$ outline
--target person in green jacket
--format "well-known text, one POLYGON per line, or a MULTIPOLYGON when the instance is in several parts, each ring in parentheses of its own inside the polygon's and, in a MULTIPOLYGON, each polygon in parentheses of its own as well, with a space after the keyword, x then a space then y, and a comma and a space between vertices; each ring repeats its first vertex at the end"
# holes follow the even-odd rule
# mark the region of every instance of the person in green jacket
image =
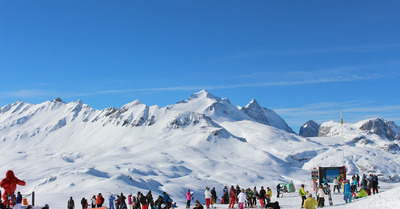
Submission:
POLYGON ((306 199, 306 194, 309 192, 305 192, 304 189, 304 184, 302 184, 299 190, 299 195, 301 196, 302 200, 301 204, 301 208, 303 208, 304 202, 306 199))
POLYGON ((303 205, 304 208, 307 209, 315 209, 318 204, 317 200, 315 200, 312 196, 312 194, 309 194, 307 199, 305 201, 303 205))
POLYGON ((361 198, 369 196, 368 195, 365 189, 362 188, 358 193, 356 197, 356 199, 361 198))

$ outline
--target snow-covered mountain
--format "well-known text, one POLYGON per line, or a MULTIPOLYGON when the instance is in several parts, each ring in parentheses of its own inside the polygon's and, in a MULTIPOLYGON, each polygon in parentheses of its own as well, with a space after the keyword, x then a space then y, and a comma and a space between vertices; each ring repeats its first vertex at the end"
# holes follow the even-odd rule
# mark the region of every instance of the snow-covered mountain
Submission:
POLYGON ((310 120, 305 123, 305 124, 301 126, 299 131, 299 135, 305 137, 314 137, 318 136, 319 131, 320 127, 320 125, 315 122, 316 121, 310 120))
MULTIPOLYGON (((237 107, 231 104, 228 99, 217 97, 204 90, 192 95, 188 99, 166 107, 148 106, 136 100, 121 107, 97 110, 85 104, 81 101, 66 103, 59 99, 38 104, 30 104, 20 101, 0 108, 0 151, 3 155, 0 159, 0 172, 6 173, 9 169, 14 170, 16 176, 26 181, 28 185, 19 188, 24 194, 36 191, 38 204, 50 203, 55 208, 65 207, 65 201, 72 195, 78 200, 100 192, 106 194, 123 192, 128 193, 151 190, 156 195, 166 191, 179 203, 185 200, 185 191, 189 188, 195 191, 195 197, 203 201, 203 191, 206 186, 215 186, 219 193, 224 185, 240 185, 244 187, 263 186, 273 187, 279 182, 287 182, 291 180, 296 184, 309 182, 310 168, 317 166, 335 166, 342 165, 342 147, 345 147, 345 165, 349 167, 349 172, 375 172, 384 177, 396 177, 400 170, 400 160, 395 147, 399 140, 386 140, 371 138, 367 133, 364 139, 354 141, 349 132, 344 139, 335 136, 327 137, 305 138, 295 134, 281 117, 271 110, 262 107, 254 100, 244 107, 237 107), (387 142, 388 148, 377 148, 387 142), (361 160, 354 160, 354 156, 358 156, 361 160), (372 141, 375 143, 363 143, 363 141, 372 141)), ((332 134, 336 128, 330 128, 332 134)))

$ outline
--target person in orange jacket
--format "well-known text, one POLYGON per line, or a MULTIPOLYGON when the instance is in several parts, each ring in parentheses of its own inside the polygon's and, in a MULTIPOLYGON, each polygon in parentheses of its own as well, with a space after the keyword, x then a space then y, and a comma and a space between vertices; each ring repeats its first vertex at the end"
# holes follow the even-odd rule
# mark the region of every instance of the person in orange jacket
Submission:
POLYGON ((96 198, 96 203, 97 207, 101 207, 102 205, 102 195, 103 194, 99 193, 96 198))

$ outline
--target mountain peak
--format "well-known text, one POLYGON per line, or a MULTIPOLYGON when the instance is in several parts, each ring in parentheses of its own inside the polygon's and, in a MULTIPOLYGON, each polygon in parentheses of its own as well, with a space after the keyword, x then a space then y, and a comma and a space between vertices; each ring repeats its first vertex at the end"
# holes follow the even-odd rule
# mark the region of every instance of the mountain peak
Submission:
POLYGON ((314 121, 312 120, 310 120, 308 121, 300 127, 299 134, 300 136, 307 137, 317 137, 319 133, 319 131, 320 125, 318 124, 314 121))
POLYGON ((191 95, 189 99, 189 100, 193 99, 197 99, 206 98, 213 99, 218 101, 222 100, 219 97, 215 96, 209 92, 204 89, 200 91, 191 95))
POLYGON ((255 99, 253 99, 249 102, 251 103, 249 103, 244 107, 247 109, 252 109, 256 108, 257 109, 261 109, 261 107, 255 99))
POLYGON ((58 97, 53 100, 51 101, 54 102, 59 102, 66 103, 60 98, 58 97))

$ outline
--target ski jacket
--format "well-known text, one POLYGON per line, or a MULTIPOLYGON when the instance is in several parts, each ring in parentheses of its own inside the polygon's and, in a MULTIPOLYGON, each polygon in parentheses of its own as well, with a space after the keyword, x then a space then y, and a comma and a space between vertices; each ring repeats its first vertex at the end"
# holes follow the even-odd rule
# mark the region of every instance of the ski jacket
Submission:
POLYGON ((235 190, 231 189, 229 194, 231 195, 229 195, 230 197, 231 198, 235 199, 236 197, 235 190))
POLYGON ((261 189, 259 193, 261 199, 264 199, 266 194, 266 191, 263 189, 261 189))
POLYGON ((192 199, 192 196, 190 192, 187 192, 186 195, 188 201, 192 199))
POLYGON ((211 192, 211 197, 213 198, 217 198, 217 195, 215 189, 212 189, 211 192))
POLYGON ((247 197, 245 193, 241 192, 238 196, 238 202, 241 203, 245 203, 247 201, 247 197))
POLYGON ((378 186, 378 179, 375 175, 372 180, 372 186, 373 188, 377 188, 378 186))
POLYGON ((210 199, 211 197, 211 192, 207 189, 206 191, 205 189, 204 195, 206 199, 210 199))
POLYGON ((75 207, 74 201, 75 200, 71 199, 69 200, 67 205, 69 209, 71 209, 75 207))
POLYGON ((365 189, 361 189, 357 195, 358 198, 367 197, 368 195, 365 189))
POLYGON ((163 193, 162 198, 163 198, 165 203, 168 204, 172 202, 172 199, 168 196, 170 195, 164 194, 163 193))
POLYGON ((148 205, 148 198, 146 196, 142 195, 141 194, 140 201, 142 205, 148 205))
POLYGON ((272 191, 270 190, 268 190, 266 194, 266 196, 269 200, 272 196, 272 191))
POLYGON ((344 193, 351 193, 351 188, 349 183, 345 183, 344 186, 344 193))
POLYGON ((338 186, 339 184, 339 180, 335 178, 333 181, 334 186, 338 186))
POLYGON ((16 199, 16 203, 22 203, 22 199, 23 199, 21 194, 19 192, 16 199))
POLYGON ((300 196, 305 196, 306 194, 306 192, 305 192, 303 187, 300 187, 299 192, 300 196))
POLYGON ((96 204, 100 205, 102 203, 101 199, 101 195, 97 195, 96 202, 96 204))
POLYGON ((115 197, 111 195, 109 198, 109 203, 112 204, 114 203, 115 197))
POLYGON ((320 188, 317 193, 317 196, 321 198, 324 198, 325 196, 325 194, 323 188, 320 188))
POLYGON ((306 209, 315 209, 315 208, 318 204, 318 202, 312 197, 308 197, 304 202, 303 207, 306 209))
POLYGON ((128 205, 132 205, 133 204, 132 199, 132 195, 128 195, 127 198, 128 205))

